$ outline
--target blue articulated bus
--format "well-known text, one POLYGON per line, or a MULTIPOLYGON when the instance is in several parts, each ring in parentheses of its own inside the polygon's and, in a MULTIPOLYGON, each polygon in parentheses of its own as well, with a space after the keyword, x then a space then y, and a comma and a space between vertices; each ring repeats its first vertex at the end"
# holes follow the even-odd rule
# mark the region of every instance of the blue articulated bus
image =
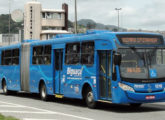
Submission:
POLYGON ((140 106, 142 103, 159 102, 165 101, 165 50, 163 38, 161 34, 129 32, 115 32, 91 30, 84 34, 59 35, 53 39, 45 41, 39 41, 27 40, 20 44, 7 46, 0 48, 0 86, 5 94, 7 94, 12 91, 23 91, 31 93, 39 93, 42 100, 47 100, 49 95, 53 95, 58 98, 64 98, 62 97, 71 98, 83 99, 86 101, 88 108, 94 108, 97 102, 108 102, 120 104, 129 104, 136 107, 140 106))

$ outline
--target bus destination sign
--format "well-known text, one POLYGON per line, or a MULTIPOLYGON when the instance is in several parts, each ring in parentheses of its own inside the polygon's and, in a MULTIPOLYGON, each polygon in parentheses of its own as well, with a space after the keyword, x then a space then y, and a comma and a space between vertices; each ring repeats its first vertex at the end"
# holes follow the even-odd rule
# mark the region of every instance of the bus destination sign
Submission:
POLYGON ((150 35, 146 36, 137 36, 139 35, 135 36, 124 36, 120 35, 122 36, 118 36, 118 38, 121 43, 121 44, 128 45, 159 45, 163 44, 163 38, 160 36, 148 36, 150 35))

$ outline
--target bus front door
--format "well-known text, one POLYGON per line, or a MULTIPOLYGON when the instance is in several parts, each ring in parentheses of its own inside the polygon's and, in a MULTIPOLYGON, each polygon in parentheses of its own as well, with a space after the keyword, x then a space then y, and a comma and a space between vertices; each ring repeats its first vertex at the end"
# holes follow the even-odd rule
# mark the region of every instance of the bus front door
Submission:
POLYGON ((62 76, 63 62, 63 50, 62 49, 59 49, 55 50, 55 55, 54 59, 55 57, 54 61, 55 59, 54 63, 55 62, 54 66, 55 70, 54 81, 55 79, 54 85, 55 85, 54 89, 55 87, 54 91, 55 89, 55 94, 62 94, 61 80, 62 76))
POLYGON ((111 69, 112 71, 111 66, 112 62, 111 58, 112 59, 111 55, 112 57, 112 52, 108 50, 109 51, 99 51, 99 95, 100 99, 105 100, 111 100, 112 97, 111 92, 111 78, 112 80, 111 73, 111 69))

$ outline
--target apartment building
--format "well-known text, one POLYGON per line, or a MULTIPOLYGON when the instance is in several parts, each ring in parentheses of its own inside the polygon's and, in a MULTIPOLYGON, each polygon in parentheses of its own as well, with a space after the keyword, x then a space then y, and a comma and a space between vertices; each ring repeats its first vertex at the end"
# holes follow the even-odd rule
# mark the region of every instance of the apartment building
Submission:
POLYGON ((65 34, 69 33, 68 30, 68 5, 64 3, 63 5, 62 3, 62 9, 58 10, 54 9, 43 9, 41 3, 39 2, 33 1, 31 2, 27 2, 29 3, 25 4, 24 11, 24 37, 25 41, 27 39, 44 40, 50 39, 54 37, 57 34, 65 34))

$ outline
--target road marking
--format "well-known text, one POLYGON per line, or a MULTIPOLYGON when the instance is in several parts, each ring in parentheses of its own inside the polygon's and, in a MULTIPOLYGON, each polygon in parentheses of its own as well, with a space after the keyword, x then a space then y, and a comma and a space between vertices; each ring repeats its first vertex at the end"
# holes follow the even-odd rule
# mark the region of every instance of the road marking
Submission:
POLYGON ((2 107, 10 107, 8 108, 12 107, 10 108, 14 107, 18 107, 16 108, 20 107, 24 107, 22 106, 17 106, 5 105, 0 105, 0 109, 2 107))
POLYGON ((42 112, 38 112, 26 111, 15 111, 5 110, 1 111, 3 110, 0 110, 0 113, 20 113, 33 114, 51 114, 49 113, 42 112))
POLYGON ((29 118, 25 118, 22 120, 58 120, 56 119, 41 119, 29 118))
POLYGON ((74 115, 70 114, 66 114, 61 112, 57 112, 46 110, 33 107, 21 105, 7 102, 1 101, 0 102, 0 103, 9 104, 9 105, 18 106, 25 108, 28 108, 40 111, 44 111, 42 112, 38 112, 24 111, 6 111, 8 110, 4 111, 1 110, 0 113, 25 113, 30 114, 28 113, 33 114, 53 114, 65 116, 76 118, 86 120, 92 120, 94 119, 79 116, 74 115))
POLYGON ((18 106, 22 107, 27 108, 33 109, 45 112, 51 112, 47 110, 46 110, 33 107, 26 106, 17 104, 11 103, 0 101, 0 103, 9 104, 9 105, 18 106))
POLYGON ((0 101, 0 103, 6 104, 14 106, 22 106, 22 105, 10 103, 6 102, 0 101))

